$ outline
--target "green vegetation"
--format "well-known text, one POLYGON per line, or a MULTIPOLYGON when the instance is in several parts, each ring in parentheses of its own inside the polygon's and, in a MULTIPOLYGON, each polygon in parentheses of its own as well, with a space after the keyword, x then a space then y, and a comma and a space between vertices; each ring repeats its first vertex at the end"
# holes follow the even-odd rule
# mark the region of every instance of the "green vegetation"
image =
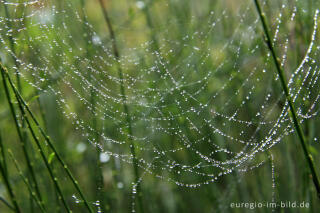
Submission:
POLYGON ((2 0, 0 4, 0 63, 1 67, 0 104, 0 212, 231 212, 316 212, 320 207, 319 197, 320 133, 317 129, 320 124, 320 59, 319 2, 315 0, 278 1, 274 0, 214 1, 151 0, 139 1, 134 0, 56 1, 2 0), (303 208, 293 207, 291 203, 304 204, 303 208))

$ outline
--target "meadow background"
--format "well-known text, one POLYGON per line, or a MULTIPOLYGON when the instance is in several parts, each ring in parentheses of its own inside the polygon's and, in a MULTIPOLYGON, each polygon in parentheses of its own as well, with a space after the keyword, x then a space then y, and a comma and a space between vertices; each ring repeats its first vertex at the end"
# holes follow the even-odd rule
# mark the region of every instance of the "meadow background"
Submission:
MULTIPOLYGON (((298 138, 291 123, 289 114, 283 115, 286 101, 275 67, 264 39, 263 29, 253 1, 167 0, 136 1, 132 0, 105 0, 47 1, 0 0, 0 56, 3 67, 0 91, 0 123, 1 159, 0 212, 62 212, 66 212, 66 206, 74 212, 88 212, 87 206, 76 188, 77 183, 93 212, 271 212, 269 208, 230 208, 230 203, 249 202, 279 202, 293 201, 310 203, 310 208, 276 208, 274 212, 316 212, 320 207, 320 203, 298 138), (217 167, 210 159, 221 161, 223 169, 217 167), (260 150, 253 157, 254 148, 256 143, 260 150), (70 180, 68 168, 77 182, 70 180), (248 146, 237 141, 252 143, 248 146), (283 121, 275 126, 277 119, 283 121)), ((300 71, 289 85, 296 97, 294 101, 305 136, 318 173, 320 160, 318 100, 319 90, 319 39, 316 14, 320 4, 317 0, 284 1, 262 0, 261 4, 267 20, 276 50, 287 78, 291 77, 304 60, 300 71)))

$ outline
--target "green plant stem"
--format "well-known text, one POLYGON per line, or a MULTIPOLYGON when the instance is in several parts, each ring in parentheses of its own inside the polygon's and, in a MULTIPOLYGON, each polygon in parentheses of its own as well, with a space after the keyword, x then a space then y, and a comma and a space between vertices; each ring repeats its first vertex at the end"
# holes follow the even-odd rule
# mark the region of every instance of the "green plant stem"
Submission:
POLYGON ((255 5, 259 15, 266 38, 266 42, 271 54, 276 67, 277 72, 287 100, 288 102, 292 120, 299 138, 302 148, 312 175, 312 177, 317 193, 318 198, 320 198, 320 186, 319 181, 314 164, 312 157, 308 150, 307 145, 304 134, 300 125, 299 122, 298 118, 293 102, 289 92, 284 74, 284 72, 280 65, 279 59, 277 57, 276 52, 273 46, 266 20, 264 13, 263 13, 260 5, 258 0, 254 0, 255 5))
MULTIPOLYGON (((96 155, 95 161, 96 165, 96 169, 94 169, 95 173, 94 176, 97 189, 97 198, 100 202, 101 212, 102 213, 106 212, 106 207, 104 193, 105 186, 104 185, 103 166, 100 160, 101 151, 98 145, 95 147, 96 155)), ((96 99, 95 92, 93 88, 94 87, 90 87, 90 101, 92 108, 92 114, 91 112, 92 120, 92 126, 96 131, 94 134, 94 138, 98 143, 99 137, 97 126, 96 107, 96 99)), ((91 46, 89 43, 88 34, 85 38, 86 46, 86 58, 90 59, 91 51, 91 46)), ((86 23, 88 22, 86 17, 85 14, 85 0, 81 0, 82 16, 83 22, 86 23)), ((83 27, 84 35, 89 30, 87 26, 84 23, 83 27)), ((92 75, 89 70, 88 74, 88 78, 90 83, 92 84, 92 75)))
POLYGON ((71 212, 71 211, 68 206, 61 189, 59 185, 58 180, 53 173, 53 171, 48 162, 48 160, 46 156, 45 155, 44 151, 41 146, 40 142, 36 135, 26 114, 21 103, 21 99, 20 101, 18 97, 16 97, 19 105, 19 107, 25 119, 29 130, 33 138, 36 143, 38 150, 46 166, 50 176, 60 197, 59 198, 62 202, 67 212, 71 212))
POLYGON ((33 167, 33 165, 30 158, 26 148, 26 144, 22 133, 19 125, 14 107, 12 101, 7 84, 5 80, 5 70, 1 63, 0 64, 1 74, 5 92, 11 113, 12 116, 14 120, 15 125, 19 138, 20 145, 22 148, 24 157, 26 161, 28 170, 29 170, 33 183, 34 184, 32 184, 35 189, 38 196, 41 201, 43 201, 42 200, 38 184, 33 167))
POLYGON ((275 172, 274 157, 270 150, 268 150, 267 155, 267 156, 269 160, 271 171, 272 187, 272 201, 273 203, 276 202, 276 177, 275 172))
POLYGON ((10 210, 15 211, 15 208, 12 206, 11 205, 9 202, 4 199, 5 198, 0 197, 0 201, 4 203, 10 210))
MULTIPOLYGON (((104 181, 102 164, 100 161, 101 150, 100 150, 99 146, 97 146, 95 147, 96 151, 96 161, 97 171, 95 171, 95 173, 98 191, 98 196, 97 196, 100 201, 101 213, 103 213, 106 211, 105 206, 105 199, 103 194, 104 190, 104 181)), ((93 111, 91 116, 93 116, 93 129, 97 130, 97 120, 95 114, 95 97, 93 89, 91 89, 90 92, 92 108, 93 111)), ((96 133, 95 131, 94 136, 97 143, 99 139, 99 136, 97 132, 96 133)), ((90 74, 90 80, 89 80, 91 83, 91 76, 90 74)))
MULTIPOLYGON (((60 197, 60 199, 62 202, 67 211, 67 212, 71 212, 67 204, 60 187, 58 183, 58 179, 54 176, 52 169, 51 169, 47 159, 43 150, 40 144, 40 142, 34 131, 28 118, 23 107, 23 105, 19 96, 17 95, 18 91, 14 86, 10 78, 6 69, 5 70, 3 66, 1 66, 1 72, 4 77, 5 73, 8 79, 10 84, 14 91, 15 96, 19 106, 21 113, 25 120, 27 124, 27 126, 36 144, 42 158, 46 166, 52 180, 57 190, 60 197)), ((8 87, 6 81, 7 80, 4 80, 4 84, 7 89, 8 87)))
POLYGON ((58 161, 65 171, 79 194, 85 205, 90 213, 94 213, 90 206, 87 200, 81 190, 78 183, 74 177, 66 164, 63 160, 60 155, 57 151, 50 138, 46 134, 42 128, 34 115, 27 104, 26 103, 17 89, 14 85, 5 67, 0 63, 1 71, 2 74, 7 77, 8 80, 10 85, 14 92, 18 100, 18 102, 22 104, 30 115, 37 128, 38 128, 40 132, 45 139, 49 146, 52 150, 57 158, 58 161))
MULTIPOLYGON (((4 172, 4 174, 8 175, 7 164, 4 150, 4 146, 3 144, 1 132, 0 133, 0 146, 1 150, 0 151, 1 155, 1 159, 0 164, 2 165, 4 172)), ((14 211, 15 211, 15 208, 10 205, 9 202, 7 202, 4 198, 0 197, 0 200, 9 208, 14 211)))
POLYGON ((116 36, 115 35, 110 18, 109 17, 106 7, 103 0, 99 0, 99 1, 105 21, 107 25, 112 43, 113 49, 113 53, 115 57, 117 65, 118 73, 120 80, 120 90, 122 98, 123 105, 124 111, 126 115, 126 121, 128 125, 128 131, 129 135, 128 140, 130 145, 130 151, 133 158, 133 164, 135 179, 137 186, 136 190, 137 190, 138 203, 140 210, 140 212, 144 212, 143 204, 142 199, 142 195, 139 180, 139 173, 138 164, 136 156, 136 152, 134 143, 131 137, 133 135, 131 118, 128 105, 126 103, 127 100, 124 86, 124 82, 123 73, 119 62, 120 58, 119 50, 117 46, 116 36))
MULTIPOLYGON (((22 93, 22 86, 20 76, 18 71, 20 66, 15 56, 16 56, 16 46, 13 38, 12 35, 10 35, 8 36, 9 44, 10 48, 14 56, 12 56, 12 58, 16 67, 16 70, 15 75, 18 88, 19 92, 22 93)), ((37 180, 36 182, 34 171, 32 170, 30 170, 30 168, 33 169, 33 168, 28 166, 29 169, 31 174, 31 177, 34 182, 34 186, 36 190, 37 195, 39 198, 41 203, 43 203, 43 202, 38 185, 37 180)), ((5 16, 6 14, 7 19, 6 23, 9 29, 13 29, 10 19, 11 18, 9 10, 7 4, 4 4, 5 16)), ((26 143, 28 139, 27 136, 26 131, 23 131, 22 134, 22 139, 25 143, 24 142, 25 146, 28 144, 26 143)), ((24 130, 25 128, 25 122, 22 116, 21 117, 21 121, 22 125, 21 129, 24 130)), ((40 102, 38 98, 38 102, 40 107, 40 111, 43 112, 41 108, 40 102)), ((31 201, 31 208, 33 208, 33 204, 31 201)), ((4 0, 4 3, 6 3, 6 0, 4 0)), ((23 149, 27 149, 27 147, 26 147, 23 149)))
MULTIPOLYGON (((6 3, 6 0, 4 0, 4 6, 5 14, 7 18, 6 24, 9 29, 12 29, 12 26, 10 21, 8 20, 11 18, 10 15, 9 10, 6 3)), ((14 55, 16 55, 15 46, 15 44, 12 35, 9 35, 8 37, 10 48, 14 55)), ((20 77, 18 72, 16 70, 15 74, 18 87, 19 91, 23 90, 22 89, 20 77)), ((16 67, 18 70, 19 65, 15 57, 13 57, 13 60, 16 67)))
POLYGON ((2 158, 0 163, 2 163, 4 170, 6 174, 8 173, 7 164, 5 155, 3 142, 2 139, 2 135, 0 131, 0 143, 1 151, 0 149, 1 156, 2 158))
POLYGON ((46 211, 43 204, 37 197, 35 193, 29 183, 28 179, 24 176, 22 171, 19 166, 17 161, 14 156, 11 150, 8 150, 9 155, 15 166, 19 174, 19 175, 27 187, 31 196, 38 206, 43 213, 46 212, 46 211))
POLYGON ((4 147, 1 139, 0 141, 0 150, 2 154, 1 155, 0 170, 1 175, 10 198, 13 204, 15 212, 19 213, 21 212, 20 208, 18 204, 15 196, 11 185, 9 179, 8 171, 6 171, 6 166, 4 165, 5 159, 4 153, 3 151, 4 147))
POLYGON ((151 32, 151 38, 153 42, 152 46, 154 50, 160 53, 159 43, 156 36, 156 33, 153 22, 152 23, 151 15, 149 9, 153 1, 147 1, 149 2, 145 3, 145 7, 142 9, 144 13, 147 24, 151 32))
POLYGON ((1 163, 0 165, 0 172, 2 176, 4 182, 4 186, 5 185, 10 198, 14 206, 16 212, 19 213, 21 212, 20 208, 17 202, 16 198, 14 194, 10 183, 7 175, 6 175, 3 167, 1 163))

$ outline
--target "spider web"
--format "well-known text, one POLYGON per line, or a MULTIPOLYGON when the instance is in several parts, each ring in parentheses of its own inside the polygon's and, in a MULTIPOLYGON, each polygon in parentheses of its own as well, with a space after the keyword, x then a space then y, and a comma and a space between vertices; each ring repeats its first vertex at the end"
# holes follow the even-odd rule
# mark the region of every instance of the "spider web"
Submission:
MULTIPOLYGON (((105 27, 101 22, 93 20, 89 12, 91 3, 86 4, 75 1, 35 1, 1 0, 1 10, 0 23, 0 50, 2 61, 14 72, 41 94, 54 95, 57 103, 67 121, 71 123, 84 140, 100 149, 104 154, 132 164, 133 157, 130 151, 129 139, 133 140, 137 153, 137 159, 139 167, 161 179, 171 181, 180 186, 196 187, 216 181, 220 178, 235 171, 246 172, 262 165, 264 161, 263 153, 275 145, 281 142, 284 137, 294 132, 288 109, 288 104, 279 84, 272 59, 263 41, 261 25, 252 1, 242 1, 236 4, 226 0, 225 9, 213 8, 201 15, 195 10, 194 15, 183 20, 171 18, 162 20, 154 27, 158 33, 154 39, 149 36, 150 31, 143 27, 136 29, 132 20, 119 24, 114 20, 121 55, 119 59, 113 55, 112 44, 105 27), (130 127, 124 109, 124 103, 128 106, 131 123, 130 127), (118 65, 123 70, 123 79, 118 74, 118 65), (121 93, 121 83, 124 83, 125 97, 121 93), (130 135, 128 128, 133 128, 130 135), (187 28, 179 32, 179 28, 187 28)), ((281 60, 281 66, 285 69, 291 96, 296 107, 301 123, 318 115, 319 109, 319 57, 318 10, 314 10, 308 35, 308 46, 303 46, 303 56, 297 57, 297 32, 298 24, 297 10, 306 15, 306 5, 301 1, 264 1, 263 10, 269 12, 274 45, 281 60), (298 64, 292 64, 294 58, 299 58, 298 64), (277 9, 269 11, 270 3, 277 9)), ((134 10, 141 14, 145 4, 139 0, 134 10)), ((160 1, 160 6, 167 10, 170 6, 160 1)))

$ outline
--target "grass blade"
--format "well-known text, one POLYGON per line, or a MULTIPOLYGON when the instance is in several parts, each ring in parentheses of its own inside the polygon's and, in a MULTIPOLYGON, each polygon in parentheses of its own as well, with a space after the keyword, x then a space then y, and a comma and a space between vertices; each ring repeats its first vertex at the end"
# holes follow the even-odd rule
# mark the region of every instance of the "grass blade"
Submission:
MULTIPOLYGON (((117 62, 118 73, 120 80, 120 90, 122 98, 123 105, 124 111, 126 115, 126 121, 128 125, 128 132, 130 136, 132 136, 133 135, 131 118, 128 105, 126 103, 126 94, 124 86, 124 82, 123 73, 119 62, 120 56, 119 50, 117 46, 116 38, 112 25, 111 21, 109 17, 108 12, 104 3, 102 0, 99 0, 99 1, 105 21, 107 25, 112 43, 113 49, 113 53, 117 62)), ((136 156, 136 152, 134 143, 131 137, 129 137, 128 136, 128 140, 130 145, 130 151, 133 158, 133 165, 134 169, 135 181, 137 185, 136 192, 137 190, 138 204, 141 212, 143 212, 144 211, 142 199, 141 189, 140 185, 138 164, 136 156)))
MULTIPOLYGON (((16 198, 9 180, 9 177, 8 173, 6 169, 6 165, 4 165, 5 160, 4 155, 1 155, 0 170, 1 175, 10 198, 13 204, 15 212, 20 213, 21 211, 16 199, 16 198)), ((1 138, 0 141, 0 152, 4 154, 3 150, 4 148, 1 138)), ((7 206, 10 207, 9 203, 7 206)), ((7 204, 7 202, 3 202, 6 204, 7 204)))
MULTIPOLYGON (((0 63, 2 74, 6 76, 8 80, 10 85, 14 92, 18 101, 27 111, 30 115, 37 128, 38 128, 40 132, 45 139, 49 146, 55 154, 55 157, 56 155, 58 161, 61 165, 67 174, 69 178, 72 182, 75 188, 79 194, 82 200, 83 200, 86 207, 89 212, 93 213, 93 211, 81 190, 78 183, 72 174, 68 167, 63 160, 60 155, 57 151, 50 138, 49 138, 41 127, 39 123, 34 115, 31 111, 29 107, 26 103, 17 89, 14 85, 5 67, 0 63)), ((26 120, 28 120, 29 121, 27 117, 26 120)))
POLYGON ((317 195, 320 199, 320 185, 312 157, 307 147, 307 145, 305 137, 301 127, 299 123, 300 123, 291 97, 289 91, 284 74, 284 72, 280 65, 280 63, 275 50, 273 46, 271 38, 264 13, 263 13, 260 5, 258 0, 254 0, 255 5, 259 15, 266 38, 266 42, 271 54, 276 67, 277 72, 284 92, 289 105, 292 120, 297 133, 305 156, 312 175, 312 177, 317 193, 317 195))
POLYGON ((19 166, 17 161, 14 156, 11 150, 8 150, 9 155, 15 166, 19 174, 19 175, 27 187, 33 199, 36 203, 40 209, 42 213, 46 212, 46 211, 43 204, 37 197, 35 193, 29 183, 28 179, 24 176, 22 171, 19 166))

